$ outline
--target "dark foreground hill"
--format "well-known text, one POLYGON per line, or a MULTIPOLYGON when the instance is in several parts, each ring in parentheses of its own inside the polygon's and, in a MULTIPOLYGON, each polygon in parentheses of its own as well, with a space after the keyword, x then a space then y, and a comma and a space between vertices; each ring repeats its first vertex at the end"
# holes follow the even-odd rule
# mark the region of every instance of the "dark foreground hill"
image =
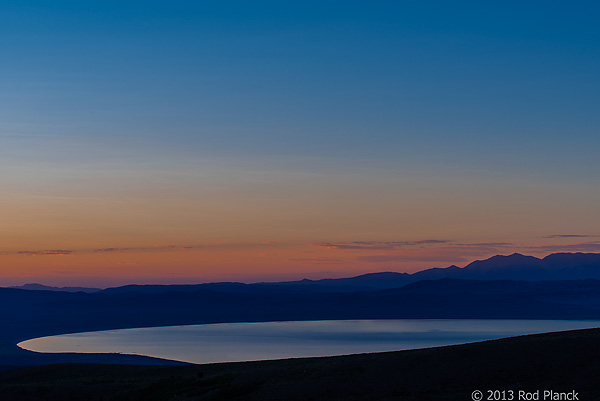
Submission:
POLYGON ((13 401, 114 400, 143 401, 178 400, 299 400, 383 400, 471 400, 473 391, 480 390, 486 400, 490 390, 498 390, 495 396, 518 400, 520 390, 534 395, 540 390, 539 400, 544 400, 544 391, 553 391, 557 394, 564 393, 566 399, 599 400, 600 394, 600 329, 592 329, 527 336, 462 345, 418 350, 334 357, 293 359, 274 361, 178 366, 143 366, 68 364, 31 367, 0 373, 0 400, 13 401))

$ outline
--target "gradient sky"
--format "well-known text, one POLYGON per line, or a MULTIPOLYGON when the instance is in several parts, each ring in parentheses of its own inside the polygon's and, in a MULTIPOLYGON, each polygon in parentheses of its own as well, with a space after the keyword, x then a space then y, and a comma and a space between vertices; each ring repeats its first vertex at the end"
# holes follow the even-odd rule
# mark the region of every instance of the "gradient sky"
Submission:
POLYGON ((600 159, 600 5, 591 1, 375 1, 89 1, 1 1, 0 10, 0 286, 37 282, 55 285, 116 285, 130 283, 185 283, 222 280, 253 281, 346 276, 375 271, 413 271, 436 266, 460 265, 496 254, 522 253, 543 256, 553 252, 600 252, 600 159))

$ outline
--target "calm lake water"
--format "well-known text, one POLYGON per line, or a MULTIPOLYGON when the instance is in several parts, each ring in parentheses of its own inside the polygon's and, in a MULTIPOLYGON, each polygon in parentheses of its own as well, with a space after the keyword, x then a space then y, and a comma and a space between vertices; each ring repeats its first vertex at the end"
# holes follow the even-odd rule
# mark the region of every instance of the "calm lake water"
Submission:
POLYGON ((195 363, 207 363, 340 355, 421 348, 459 344, 527 334, 600 327, 600 321, 516 320, 336 320, 332 321, 303 321, 248 323, 226 323, 113 330, 70 334, 38 338, 21 342, 18 346, 31 351, 44 352, 120 353, 144 355, 195 363))

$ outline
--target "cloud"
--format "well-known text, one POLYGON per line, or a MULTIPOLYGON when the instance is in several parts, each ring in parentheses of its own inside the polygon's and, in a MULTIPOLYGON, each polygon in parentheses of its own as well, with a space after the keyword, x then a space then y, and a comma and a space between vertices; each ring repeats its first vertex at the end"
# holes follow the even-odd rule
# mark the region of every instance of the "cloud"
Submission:
MULTIPOLYGON (((428 260, 432 261, 443 260, 463 261, 463 257, 472 256, 478 256, 502 252, 508 248, 515 248, 514 243, 504 242, 487 242, 465 243, 457 243, 446 240, 428 239, 430 240, 402 241, 360 241, 340 243, 334 242, 318 242, 309 244, 312 246, 336 250, 357 250, 365 252, 376 252, 385 251, 390 252, 383 255, 373 255, 372 261, 379 260, 383 261, 387 258, 393 259, 397 261, 404 260, 408 260, 405 252, 425 251, 424 255, 430 255, 434 252, 441 255, 440 258, 427 259, 428 256, 414 260, 428 260), (404 253, 395 253, 400 251, 404 253)), ((358 259, 364 261, 369 261, 368 257, 358 259)))
POLYGON ((550 239, 555 238, 589 238, 598 237, 598 235, 577 234, 576 234, 557 234, 553 235, 543 236, 542 238, 550 239))
POLYGON ((98 248, 100 249, 95 249, 92 251, 96 252, 105 253, 122 252, 126 252, 135 251, 139 249, 137 248, 98 248))
POLYGON ((405 241, 357 241, 344 243, 324 242, 314 242, 309 245, 316 247, 321 247, 329 249, 346 250, 391 250, 400 249, 408 247, 416 247, 426 245, 433 245, 450 243, 446 240, 427 239, 429 240, 405 241))
POLYGON ((465 247, 469 248, 488 247, 511 247, 515 245, 513 243, 505 242, 484 242, 482 243, 461 243, 453 244, 454 247, 465 247))
POLYGON ((600 241, 595 241, 591 242, 587 242, 574 244, 564 244, 541 246, 536 246, 522 248, 529 251, 536 252, 556 253, 561 252, 600 252, 600 241))
POLYGON ((473 257, 476 257, 499 253, 506 248, 514 248, 515 244, 507 242, 485 242, 463 243, 455 243, 448 241, 432 243, 438 246, 407 249, 396 253, 376 254, 359 256, 355 259, 362 262, 371 263, 415 262, 433 262, 456 263, 467 262, 471 261, 473 257))
POLYGON ((515 244, 506 242, 482 242, 480 243, 461 243, 451 244, 448 246, 438 249, 442 249, 448 252, 456 252, 460 253, 465 256, 475 256, 493 253, 498 253, 504 251, 508 248, 513 249, 515 248, 515 244))
POLYGON ((401 262, 467 262, 468 260, 463 257, 451 253, 449 254, 437 254, 433 255, 417 254, 402 255, 396 254, 374 255, 361 256, 356 259, 363 262, 378 263, 401 262))
POLYGON ((447 240, 431 239, 424 240, 404 241, 365 241, 343 242, 316 242, 309 245, 340 251, 361 251, 362 255, 355 258, 355 260, 366 263, 391 263, 424 262, 459 263, 468 262, 474 258, 501 253, 507 250, 516 248, 515 244, 508 242, 483 242, 461 243, 447 240))
POLYGON ((172 245, 164 245, 160 246, 152 246, 142 247, 112 248, 100 248, 94 249, 94 252, 119 252, 140 251, 144 251, 165 250, 186 249, 197 248, 195 247, 179 247, 172 245))
POLYGON ((180 251, 202 249, 233 249, 274 247, 279 246, 284 246, 287 244, 277 241, 263 241, 265 242, 231 243, 218 243, 198 245, 156 245, 133 247, 114 247, 70 250, 61 249, 45 250, 32 250, 4 251, 0 252, 0 256, 15 255, 37 256, 38 255, 68 255, 92 253, 114 253, 137 252, 172 251, 180 251))
POLYGON ((290 261, 295 262, 300 262, 319 263, 323 263, 330 264, 341 263, 344 261, 341 259, 321 258, 297 258, 293 259, 289 259, 290 261))
POLYGON ((277 245, 284 245, 278 241, 264 241, 259 243, 218 243, 199 245, 159 245, 136 247, 120 247, 98 248, 94 249, 93 252, 139 252, 152 251, 169 250, 176 251, 183 250, 206 249, 233 248, 233 249, 240 248, 265 247, 269 246, 271 247, 277 245))
POLYGON ((69 250, 36 250, 32 251, 18 251, 15 253, 30 256, 51 255, 71 255, 75 253, 75 251, 69 250))

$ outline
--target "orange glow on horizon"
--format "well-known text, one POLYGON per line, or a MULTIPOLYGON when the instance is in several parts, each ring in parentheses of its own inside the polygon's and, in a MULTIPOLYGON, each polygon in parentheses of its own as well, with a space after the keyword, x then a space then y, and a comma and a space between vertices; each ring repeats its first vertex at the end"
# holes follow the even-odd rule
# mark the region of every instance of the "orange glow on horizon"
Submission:
MULTIPOLYGON (((525 247, 499 242, 475 243, 435 240, 420 240, 399 242, 369 241, 344 242, 340 243, 260 241, 255 243, 217 243, 201 245, 154 245, 143 247, 117 247, 71 250, 62 249, 40 250, 26 250, 3 252, 0 256, 3 286, 39 282, 50 285, 83 285, 103 287, 128 284, 163 283, 196 283, 220 281, 237 281, 248 282, 347 277, 372 272, 384 271, 413 272, 433 267, 446 267, 453 264, 463 266, 476 259, 483 259, 498 254, 507 254, 518 252, 541 257, 553 252, 552 246, 532 245, 525 247)), ((600 250, 600 241, 593 240, 583 241, 573 238, 570 245, 556 245, 556 252, 563 246, 573 251, 600 250)), ((564 243, 564 238, 546 238, 557 244, 564 243)))

